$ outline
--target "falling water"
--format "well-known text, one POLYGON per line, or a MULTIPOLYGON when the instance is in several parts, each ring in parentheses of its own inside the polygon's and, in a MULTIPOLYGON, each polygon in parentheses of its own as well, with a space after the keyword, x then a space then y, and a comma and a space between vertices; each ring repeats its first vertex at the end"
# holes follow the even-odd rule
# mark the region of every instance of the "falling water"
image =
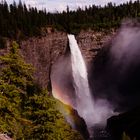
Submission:
POLYGON ((88 82, 88 78, 86 65, 84 61, 83 57, 79 48, 76 40, 74 36, 75 35, 68 35, 69 42, 71 53, 72 69, 72 73, 74 81, 74 86, 76 94, 76 104, 75 108, 76 108, 80 116, 83 117, 88 127, 92 126, 92 125, 94 122, 94 116, 93 118, 94 112, 93 113, 94 109, 93 102, 91 95, 89 86, 88 82))

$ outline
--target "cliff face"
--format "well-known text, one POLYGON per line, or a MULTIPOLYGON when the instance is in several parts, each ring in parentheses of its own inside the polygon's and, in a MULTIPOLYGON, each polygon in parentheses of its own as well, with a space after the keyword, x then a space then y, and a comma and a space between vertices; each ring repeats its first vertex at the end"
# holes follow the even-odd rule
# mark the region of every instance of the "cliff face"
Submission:
POLYGON ((95 32, 91 30, 87 31, 86 32, 84 31, 80 32, 80 33, 77 37, 77 39, 79 46, 81 49, 83 55, 84 55, 86 62, 90 63, 94 58, 97 54, 100 49, 109 41, 110 41, 114 33, 112 32, 108 33, 102 32, 95 32))
MULTIPOLYGON (((67 34, 65 33, 51 33, 53 34, 49 34, 44 37, 38 38, 32 38, 26 41, 21 42, 21 49, 22 53, 25 58, 26 61, 32 64, 36 69, 35 75, 37 80, 40 84, 41 86, 46 87, 47 87, 49 81, 49 77, 51 69, 51 66, 57 61, 59 57, 65 54, 67 47, 67 41, 68 43, 67 34)), ((90 62, 95 56, 102 46, 111 38, 112 34, 107 34, 100 32, 89 31, 85 32, 83 31, 76 37, 80 48, 83 54, 86 59, 86 62, 90 63, 90 62)))
POLYGON ((41 86, 45 88, 48 86, 49 80, 50 79, 49 76, 51 71, 51 67, 54 62, 65 52, 67 44, 67 37, 65 33, 51 33, 53 34, 49 34, 46 36, 45 37, 31 38, 27 40, 23 41, 20 43, 21 51, 26 61, 27 62, 32 64, 35 68, 35 76, 37 81, 41 86))
MULTIPOLYGON (((35 76, 37 81, 41 86, 45 88, 49 86, 50 77, 51 69, 52 65, 59 59, 59 57, 64 55, 68 49, 67 50, 68 42, 67 33, 58 32, 54 32, 46 35, 42 37, 38 37, 30 38, 26 40, 20 42, 20 46, 21 52, 26 61, 27 62, 32 64, 35 68, 35 76)), ((83 55, 84 55, 86 62, 89 64, 93 59, 102 46, 111 38, 112 34, 107 34, 100 32, 89 31, 91 30, 87 31, 82 31, 76 38, 83 55)), ((5 50, 0 50, 0 54, 2 54, 6 52, 5 50)), ((8 46, 11 44, 9 43, 6 45, 8 46)), ((65 58, 64 56, 63 60, 65 58)))

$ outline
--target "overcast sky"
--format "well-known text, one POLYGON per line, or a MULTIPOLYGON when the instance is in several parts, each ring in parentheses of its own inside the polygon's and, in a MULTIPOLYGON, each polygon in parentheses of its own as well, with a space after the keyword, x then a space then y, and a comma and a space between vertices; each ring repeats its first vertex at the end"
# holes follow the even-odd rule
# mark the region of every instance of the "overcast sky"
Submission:
MULTIPOLYGON (((78 7, 85 7, 83 6, 88 5, 86 6, 94 4, 97 5, 102 5, 102 6, 108 3, 108 2, 112 2, 118 4, 128 1, 126 0, 21 0, 23 1, 28 5, 33 6, 34 8, 34 6, 40 9, 42 9, 46 8, 48 12, 49 11, 61 11, 66 9, 67 5, 71 8, 69 9, 73 9, 72 10, 77 8, 78 7)), ((13 3, 13 0, 7 0, 8 3, 13 3)), ((17 2, 20 0, 14 0, 17 2)), ((131 0, 134 1, 136 0, 131 0)))

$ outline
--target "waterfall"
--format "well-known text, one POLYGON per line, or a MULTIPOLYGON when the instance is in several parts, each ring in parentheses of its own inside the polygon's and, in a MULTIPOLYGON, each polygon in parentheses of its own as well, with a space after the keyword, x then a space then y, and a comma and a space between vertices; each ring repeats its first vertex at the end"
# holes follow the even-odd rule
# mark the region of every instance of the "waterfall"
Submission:
POLYGON ((94 119, 93 114, 94 116, 94 110, 93 101, 91 95, 88 81, 88 77, 86 65, 84 61, 83 57, 79 48, 76 40, 74 36, 75 35, 68 35, 69 42, 71 54, 72 69, 72 73, 74 81, 74 86, 76 94, 76 105, 75 107, 81 117, 83 117, 88 127, 93 125, 94 123, 94 119))

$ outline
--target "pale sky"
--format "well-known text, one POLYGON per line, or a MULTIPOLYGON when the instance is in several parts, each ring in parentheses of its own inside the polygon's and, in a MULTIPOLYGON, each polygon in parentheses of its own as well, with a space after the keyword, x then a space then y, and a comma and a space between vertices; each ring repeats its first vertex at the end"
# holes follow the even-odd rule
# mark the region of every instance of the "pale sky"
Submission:
MULTIPOLYGON (((27 6, 29 5, 33 7, 37 7, 38 9, 42 9, 46 8, 48 12, 49 11, 61 11, 66 10, 66 7, 69 6, 71 10, 72 9, 73 10, 77 8, 77 7, 81 7, 81 8, 85 6, 85 5, 89 6, 88 5, 96 4, 94 5, 100 5, 102 6, 108 3, 109 2, 115 3, 118 4, 128 1, 126 0, 21 0, 25 2, 27 6)), ((9 4, 14 2, 13 1, 13 0, 7 0, 7 1, 9 4)), ((15 0, 17 2, 20 0, 15 0)), ((131 0, 134 1, 136 0, 131 0)))

